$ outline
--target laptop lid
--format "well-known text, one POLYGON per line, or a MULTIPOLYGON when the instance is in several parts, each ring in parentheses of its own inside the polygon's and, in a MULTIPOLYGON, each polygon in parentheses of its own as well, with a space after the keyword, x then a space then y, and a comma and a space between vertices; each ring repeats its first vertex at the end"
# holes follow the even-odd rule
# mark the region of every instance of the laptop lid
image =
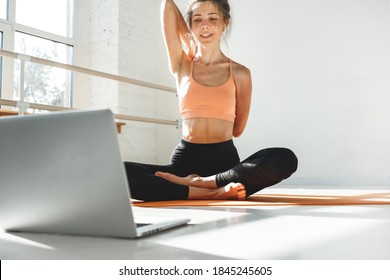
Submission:
MULTIPOLYGON (((73 111, 17 117, 0 118, 0 156, 0 227, 7 230, 37 232, 132 238, 157 231, 149 226, 138 233, 134 223, 127 180, 121 158, 116 129, 112 112, 108 110, 95 110, 91 111, 73 111)), ((189 222, 185 220, 163 226, 167 228, 189 222)))

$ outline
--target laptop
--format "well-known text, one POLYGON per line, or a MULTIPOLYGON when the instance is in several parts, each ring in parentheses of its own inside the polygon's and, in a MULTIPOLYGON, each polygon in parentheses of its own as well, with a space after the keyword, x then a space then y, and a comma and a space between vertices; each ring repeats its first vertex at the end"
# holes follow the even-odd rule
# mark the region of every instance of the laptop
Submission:
POLYGON ((134 220, 128 184, 120 151, 114 117, 110 110, 89 110, 87 111, 71 111, 34 115, 0 118, 0 228, 9 231, 49 233, 126 238, 136 238, 189 223, 190 219, 180 219, 137 227, 134 220))

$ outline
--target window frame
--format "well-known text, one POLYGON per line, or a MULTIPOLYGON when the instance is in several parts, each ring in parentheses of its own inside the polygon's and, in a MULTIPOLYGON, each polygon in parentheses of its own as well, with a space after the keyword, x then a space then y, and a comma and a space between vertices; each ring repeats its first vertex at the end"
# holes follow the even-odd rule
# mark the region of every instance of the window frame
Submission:
MULTIPOLYGON (((14 60, 10 58, 6 57, 2 57, 2 69, 0 69, 1 73, 2 82, 1 84, 2 88, 0 90, 1 91, 0 98, 13 99, 14 91, 14 82, 13 84, 14 76, 14 60)), ((14 50, 14 41, 12 38, 12 26, 2 21, 0 21, 0 31, 2 34, 2 41, 3 45, 2 48, 7 50, 14 50)))

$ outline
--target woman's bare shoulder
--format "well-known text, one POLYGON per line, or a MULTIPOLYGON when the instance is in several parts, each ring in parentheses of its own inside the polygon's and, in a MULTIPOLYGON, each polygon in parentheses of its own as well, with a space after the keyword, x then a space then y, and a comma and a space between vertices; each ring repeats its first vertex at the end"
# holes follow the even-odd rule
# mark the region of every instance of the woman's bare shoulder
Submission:
POLYGON ((241 82, 245 83, 249 80, 251 79, 251 73, 250 69, 243 65, 235 61, 231 60, 232 62, 232 69, 234 78, 236 81, 237 82, 241 82))

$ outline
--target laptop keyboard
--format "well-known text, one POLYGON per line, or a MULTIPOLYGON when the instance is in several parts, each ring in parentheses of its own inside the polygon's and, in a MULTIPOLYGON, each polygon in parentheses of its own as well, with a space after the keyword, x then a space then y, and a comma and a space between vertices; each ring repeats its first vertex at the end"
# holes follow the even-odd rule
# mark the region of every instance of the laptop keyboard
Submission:
POLYGON ((151 223, 137 223, 135 224, 137 228, 139 227, 148 226, 146 225, 151 225, 151 223))

